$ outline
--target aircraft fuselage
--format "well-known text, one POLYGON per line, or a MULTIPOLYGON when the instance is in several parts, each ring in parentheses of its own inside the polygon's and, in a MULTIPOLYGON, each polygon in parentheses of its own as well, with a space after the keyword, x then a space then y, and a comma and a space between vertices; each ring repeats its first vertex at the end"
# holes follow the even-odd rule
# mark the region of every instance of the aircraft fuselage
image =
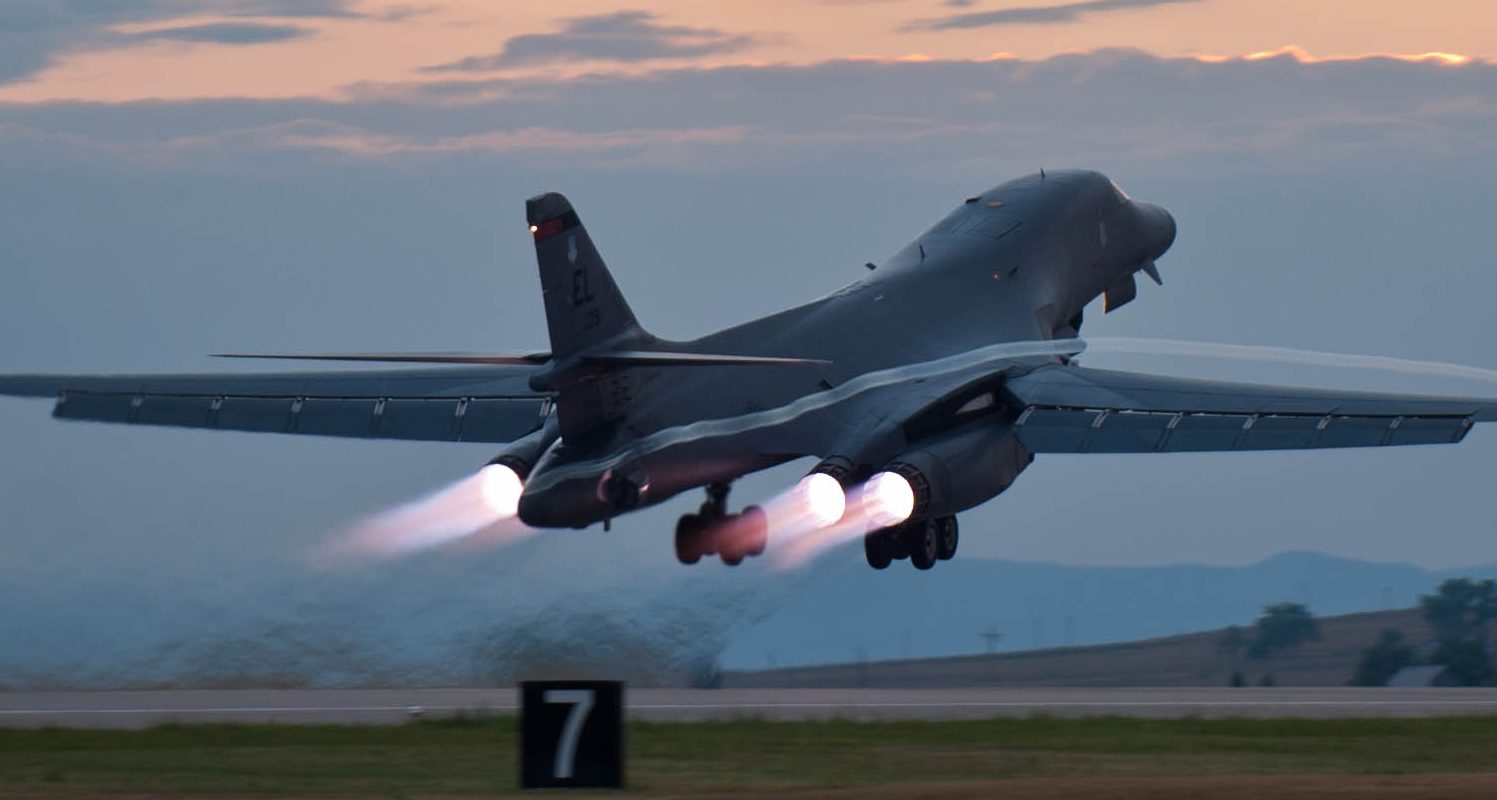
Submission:
MULTIPOLYGON (((1101 173, 1066 171, 1019 178, 971 198, 862 278, 819 300, 685 343, 670 343, 673 350, 708 353, 761 353, 827 361, 826 366, 778 371, 771 375, 761 367, 725 367, 691 371, 643 367, 598 375, 598 391, 614 404, 616 421, 581 439, 562 442, 551 432, 520 501, 519 515, 526 524, 543 527, 579 527, 663 501, 683 491, 732 479, 803 455, 766 446, 764 427, 803 406, 856 402, 858 393, 837 391, 868 375, 899 377, 898 371, 1006 343, 1074 338, 1084 306, 1106 293, 1112 308, 1133 298, 1134 275, 1171 247, 1176 224, 1163 208, 1131 200, 1101 173)), ((855 422, 847 432, 849 439, 889 437, 874 418, 865 433, 855 422)), ((816 424, 813 420, 790 419, 783 425, 816 424)), ((871 445, 872 458, 892 456, 871 445)), ((1007 486, 995 475, 993 494, 1007 486)))

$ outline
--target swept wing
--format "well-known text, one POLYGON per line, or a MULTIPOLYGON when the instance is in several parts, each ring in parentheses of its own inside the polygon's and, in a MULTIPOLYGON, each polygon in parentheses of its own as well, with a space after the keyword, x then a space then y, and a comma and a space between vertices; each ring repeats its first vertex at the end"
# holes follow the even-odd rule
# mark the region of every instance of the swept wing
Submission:
POLYGON ((248 374, 79 376, 35 375, 0 376, 0 395, 55 398, 54 416, 61 419, 147 425, 358 438, 440 441, 509 442, 539 427, 551 408, 550 396, 529 389, 528 378, 534 367, 496 366, 425 369, 248 374))
POLYGON ((1025 406, 1015 424, 1021 440, 1032 453, 1129 453, 1307 449, 1450 443, 1461 441, 1475 422, 1497 420, 1497 399, 1446 397, 1314 389, 1170 377, 1063 365, 1048 365, 1009 380, 1006 388, 1025 406))

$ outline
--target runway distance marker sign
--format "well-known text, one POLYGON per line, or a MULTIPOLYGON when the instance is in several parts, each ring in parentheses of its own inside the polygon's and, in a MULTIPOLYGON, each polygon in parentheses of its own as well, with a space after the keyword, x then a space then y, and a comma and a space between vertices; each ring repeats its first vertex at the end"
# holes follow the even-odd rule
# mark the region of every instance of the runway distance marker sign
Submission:
POLYGON ((521 683, 521 787, 526 789, 576 787, 621 788, 623 784, 623 683, 616 681, 529 681, 521 683))

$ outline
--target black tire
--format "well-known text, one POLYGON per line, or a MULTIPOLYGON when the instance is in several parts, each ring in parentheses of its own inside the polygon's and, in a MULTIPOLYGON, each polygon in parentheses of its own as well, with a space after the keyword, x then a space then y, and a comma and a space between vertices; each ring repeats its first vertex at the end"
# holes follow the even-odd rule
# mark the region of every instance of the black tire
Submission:
POLYGON ((937 560, 938 546, 937 526, 934 520, 912 522, 906 526, 904 537, 908 543, 911 563, 918 569, 927 570, 933 567, 937 560))
POLYGON ((702 558, 701 543, 699 533, 701 529, 701 518, 695 514, 686 514, 679 518, 675 534, 675 548, 678 561, 684 565, 696 564, 702 558))
POLYGON ((904 560, 911 556, 909 538, 906 534, 909 523, 899 526, 883 529, 886 539, 886 545, 893 560, 904 560))
POLYGON ((736 552, 725 552, 721 554, 721 558, 724 564, 730 567, 735 567, 742 563, 744 557, 743 554, 735 551, 736 552))
POLYGON ((876 570, 886 569, 893 562, 891 537, 886 529, 881 529, 868 534, 864 538, 865 557, 869 566, 876 570))
POLYGON ((940 518, 936 521, 938 546, 937 551, 938 560, 950 560, 955 556, 959 542, 959 528, 957 518, 953 516, 940 518))
POLYGON ((769 530, 767 515, 761 507, 754 505, 746 507, 741 513, 740 526, 743 533, 741 545, 746 556, 760 556, 766 549, 769 530))

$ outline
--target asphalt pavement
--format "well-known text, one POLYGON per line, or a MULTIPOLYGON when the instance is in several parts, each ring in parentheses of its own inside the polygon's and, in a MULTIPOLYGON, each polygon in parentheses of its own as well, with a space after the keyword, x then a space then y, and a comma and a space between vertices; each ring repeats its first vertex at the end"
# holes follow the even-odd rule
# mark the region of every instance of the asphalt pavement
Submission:
MULTIPOLYGON (((819 719, 887 720, 900 719, 969 719, 1045 715, 1061 717, 1126 716, 1161 718, 1199 717, 1320 718, 1347 717, 1417 717, 1497 714, 1497 689, 1225 688, 1142 688, 1012 689, 983 687, 942 689, 632 689, 625 695, 629 718, 662 721, 743 719, 792 720, 819 719)), ((517 713, 518 693, 514 688, 436 688, 414 689, 171 690, 64 692, 0 692, 0 727, 38 727, 42 726, 139 728, 158 724, 218 722, 389 724, 420 718, 517 713)))

